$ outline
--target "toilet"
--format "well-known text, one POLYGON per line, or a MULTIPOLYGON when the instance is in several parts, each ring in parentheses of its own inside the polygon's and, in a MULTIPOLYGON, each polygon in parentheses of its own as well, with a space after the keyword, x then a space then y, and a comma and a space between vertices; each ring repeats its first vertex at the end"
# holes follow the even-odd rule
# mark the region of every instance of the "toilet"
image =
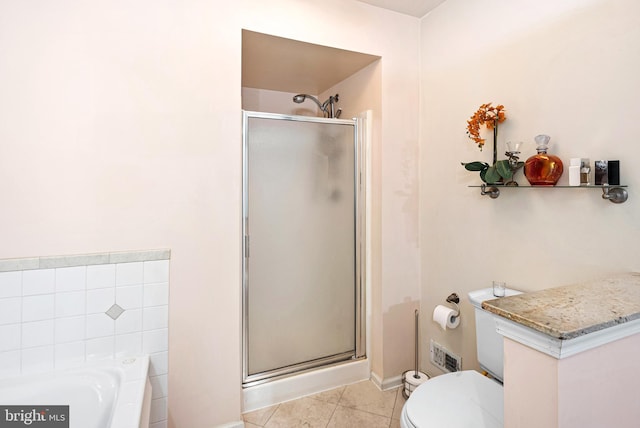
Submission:
MULTIPOLYGON (((492 287, 468 293, 468 297, 475 308, 477 352, 478 360, 481 368, 494 378, 484 376, 473 369, 445 374, 433 378, 416 388, 403 407, 400 422, 401 428, 503 428, 503 337, 496 332, 495 319, 496 315, 482 309, 482 301, 494 299, 492 287)), ((507 289, 505 296, 520 294, 519 291, 507 289)))

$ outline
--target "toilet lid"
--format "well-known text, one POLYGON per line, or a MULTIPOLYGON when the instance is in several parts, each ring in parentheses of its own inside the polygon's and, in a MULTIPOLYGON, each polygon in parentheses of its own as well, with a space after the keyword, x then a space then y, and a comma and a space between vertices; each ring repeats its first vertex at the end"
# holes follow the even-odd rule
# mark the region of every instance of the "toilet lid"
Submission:
POLYGON ((433 378, 421 385, 412 392, 405 406, 406 417, 413 426, 421 428, 436 428, 440 427, 455 428, 503 428, 503 388, 496 382, 472 370, 451 373, 433 378))

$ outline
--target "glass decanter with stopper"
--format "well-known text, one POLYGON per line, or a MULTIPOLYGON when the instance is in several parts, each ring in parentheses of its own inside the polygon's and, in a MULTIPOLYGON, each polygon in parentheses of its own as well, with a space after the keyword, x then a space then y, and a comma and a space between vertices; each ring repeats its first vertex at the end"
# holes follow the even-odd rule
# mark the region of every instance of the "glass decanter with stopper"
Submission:
POLYGON ((560 158, 554 155, 547 154, 548 146, 550 138, 548 135, 539 135, 534 138, 537 145, 537 154, 530 157, 526 160, 524 167, 524 175, 532 186, 555 186, 563 172, 563 164, 560 158))

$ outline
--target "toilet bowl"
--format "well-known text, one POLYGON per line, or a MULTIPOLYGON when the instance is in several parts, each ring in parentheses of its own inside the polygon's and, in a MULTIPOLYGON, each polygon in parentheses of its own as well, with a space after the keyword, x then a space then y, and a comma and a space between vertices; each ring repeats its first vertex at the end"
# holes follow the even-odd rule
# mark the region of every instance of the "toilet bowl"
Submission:
POLYGON ((451 373, 433 378, 416 389, 409 398, 402 410, 400 424, 402 428, 503 428, 503 389, 499 383, 486 377, 475 371, 470 370, 451 373))
MULTIPOLYGON (((503 428, 503 390, 501 382, 503 378, 503 337, 496 332, 494 315, 481 308, 482 301, 494 299, 492 288, 488 288, 469 293, 469 299, 473 305, 476 321, 476 339, 478 360, 481 368, 489 373, 491 377, 484 376, 474 370, 468 370, 450 373, 435 377, 416 388, 403 407, 400 422, 401 428, 503 428)), ((519 291, 507 289, 505 295, 521 294, 519 291)))

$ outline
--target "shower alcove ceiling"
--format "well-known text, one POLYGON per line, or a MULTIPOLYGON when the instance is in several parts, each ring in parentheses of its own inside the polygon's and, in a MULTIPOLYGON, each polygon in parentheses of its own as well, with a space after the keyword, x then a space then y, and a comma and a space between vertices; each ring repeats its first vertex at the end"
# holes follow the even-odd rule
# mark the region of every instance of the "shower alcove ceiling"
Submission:
MULTIPOLYGON (((330 47, 284 38, 246 30, 242 30, 242 87, 290 93, 307 93, 317 96, 333 87, 379 59, 379 56, 372 55, 330 47)), ((349 101, 343 98, 344 103, 349 101)))

